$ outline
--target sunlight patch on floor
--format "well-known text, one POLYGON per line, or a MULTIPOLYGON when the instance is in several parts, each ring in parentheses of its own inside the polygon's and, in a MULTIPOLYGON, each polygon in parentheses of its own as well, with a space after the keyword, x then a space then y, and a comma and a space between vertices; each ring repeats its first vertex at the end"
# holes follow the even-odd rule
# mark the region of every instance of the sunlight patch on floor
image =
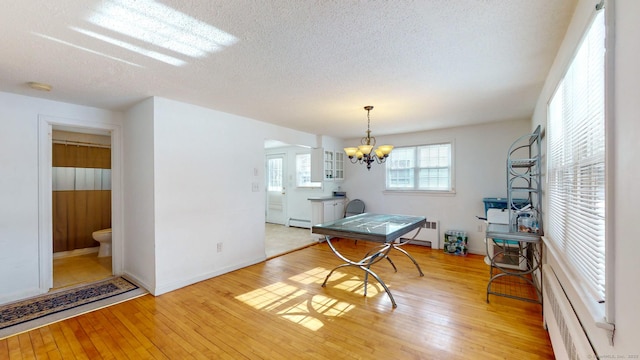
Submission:
MULTIPOLYGON (((240 295, 235 298, 259 310, 275 313, 281 317, 315 331, 324 325, 323 318, 332 317, 338 317, 356 307, 352 304, 323 295, 313 295, 298 287, 282 282, 277 282, 240 295)), ((290 277, 289 280, 305 284, 321 284, 329 270, 322 268, 315 268, 303 273, 290 277)))

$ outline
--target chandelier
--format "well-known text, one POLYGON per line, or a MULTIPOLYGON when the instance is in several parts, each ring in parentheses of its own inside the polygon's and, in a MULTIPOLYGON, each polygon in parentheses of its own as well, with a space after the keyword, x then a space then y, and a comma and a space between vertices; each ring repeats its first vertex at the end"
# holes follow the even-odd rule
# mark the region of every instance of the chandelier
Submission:
POLYGON ((375 137, 370 136, 370 112, 373 108, 373 106, 365 106, 364 108, 367 112, 367 118, 368 122, 367 126, 366 137, 361 138, 361 145, 354 147, 348 147, 343 149, 352 163, 366 164, 368 171, 371 167, 371 164, 375 161, 380 164, 385 162, 386 159, 392 151, 393 147, 392 145, 382 145, 374 150, 373 149, 376 143, 375 137))

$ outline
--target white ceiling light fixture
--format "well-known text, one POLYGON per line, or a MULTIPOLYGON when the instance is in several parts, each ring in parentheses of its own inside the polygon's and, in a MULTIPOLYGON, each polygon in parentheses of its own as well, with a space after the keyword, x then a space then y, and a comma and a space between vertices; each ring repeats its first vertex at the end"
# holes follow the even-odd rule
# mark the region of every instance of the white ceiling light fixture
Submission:
POLYGON ((373 106, 365 106, 364 108, 367 112, 367 118, 368 122, 367 126, 366 137, 361 138, 361 145, 354 147, 348 147, 343 149, 352 163, 366 164, 368 171, 371 167, 371 164, 375 161, 380 164, 385 162, 387 158, 393 149, 393 145, 381 145, 373 151, 373 149, 376 143, 376 138, 371 136, 370 125, 370 112, 373 108, 373 106))
POLYGON ((52 86, 48 84, 36 82, 28 82, 27 85, 31 88, 36 90, 48 92, 52 90, 52 86))

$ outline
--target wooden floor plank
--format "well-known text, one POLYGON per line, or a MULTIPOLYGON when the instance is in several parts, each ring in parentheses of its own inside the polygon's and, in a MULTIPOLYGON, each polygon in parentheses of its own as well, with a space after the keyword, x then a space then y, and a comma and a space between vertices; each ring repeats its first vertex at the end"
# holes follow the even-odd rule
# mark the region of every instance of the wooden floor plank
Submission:
POLYGON ((36 359, 35 354, 31 340, 31 339, 28 333, 23 333, 18 335, 18 337, 20 345, 20 349, 21 355, 23 360, 32 359, 36 359))
POLYGON ((81 333, 77 330, 78 327, 76 318, 72 318, 67 320, 60 323, 60 327, 63 334, 65 338, 68 342, 71 350, 76 359, 92 359, 85 351, 85 346, 87 345, 87 341, 85 338, 85 334, 81 333))
POLYGON ((34 330, 27 333, 28 337, 29 335, 30 342, 34 352, 35 358, 39 360, 42 359, 49 359, 48 352, 44 345, 44 340, 39 330, 34 330))
MULTIPOLYGON (((397 272, 384 260, 372 268, 388 285, 398 305, 395 310, 381 285, 371 277, 367 297, 363 293, 363 271, 353 267, 341 268, 332 275, 326 288, 321 285, 329 271, 342 262, 330 251, 326 242, 226 274, 156 297, 148 295, 48 326, 21 338, 13 337, 0 341, 0 357, 18 358, 48 354, 50 358, 87 358, 174 359, 178 358, 263 359, 341 359, 364 358, 463 359, 554 359, 547 332, 542 327, 541 305, 493 296, 486 303, 486 287, 490 271, 480 255, 458 257, 420 246, 406 246, 417 260, 426 276, 420 277, 414 264, 405 256, 397 252, 391 253, 397 272)), ((334 243, 346 257, 358 257, 372 248, 370 243, 341 240, 334 243)))
POLYGON ((20 346, 20 342, 18 336, 14 336, 7 339, 7 345, 9 354, 8 358, 11 360, 16 359, 22 359, 22 355, 20 346))
POLYGON ((117 307, 112 307, 96 313, 97 318, 102 321, 104 325, 112 335, 121 345, 125 349, 127 349, 127 355, 132 359, 168 359, 161 351, 151 345, 145 346, 136 338, 133 335, 117 317, 113 312, 117 307))
POLYGON ((0 340, 0 359, 9 359, 9 347, 7 338, 2 340, 0 340))
POLYGON ((60 354, 63 359, 75 359, 75 355, 74 355, 70 345, 63 333, 61 326, 61 323, 55 323, 45 327, 47 329, 49 329, 54 340, 57 348, 60 354))
POLYGON ((51 357, 51 352, 54 352, 58 351, 55 340, 50 327, 43 327, 38 329, 33 330, 31 331, 36 331, 40 333, 40 337, 42 338, 42 346, 44 351, 51 357))
POLYGON ((112 359, 116 358, 116 354, 120 354, 122 358, 125 353, 120 353, 118 344, 113 341, 110 336, 98 322, 93 321, 96 317, 90 313, 83 316, 77 317, 79 326, 81 327, 84 333, 86 333, 90 341, 99 355, 99 358, 106 359, 112 359))

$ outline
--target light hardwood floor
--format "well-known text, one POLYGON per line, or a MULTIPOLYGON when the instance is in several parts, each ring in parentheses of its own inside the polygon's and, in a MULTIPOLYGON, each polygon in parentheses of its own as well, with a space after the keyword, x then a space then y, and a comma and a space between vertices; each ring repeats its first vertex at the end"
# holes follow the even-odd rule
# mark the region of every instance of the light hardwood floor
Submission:
MULTIPOLYGON (((406 246, 421 265, 426 276, 420 278, 414 266, 402 253, 391 253, 399 272, 395 273, 386 261, 373 266, 394 294, 398 307, 393 309, 387 295, 372 278, 365 298, 362 294, 362 269, 344 268, 333 275, 325 289, 320 286, 330 269, 341 263, 325 242, 155 297, 148 295, 57 323, 0 341, 0 359, 42 358, 57 359, 89 358, 230 359, 554 359, 547 332, 543 329, 540 305, 492 296, 490 304, 484 300, 489 271, 481 256, 458 257, 420 246, 406 246)), ((337 245, 345 255, 353 257, 366 253, 371 243, 340 240, 337 245)))
POLYGON ((112 256, 98 258, 96 253, 91 253, 82 255, 53 259, 53 286, 52 290, 57 290, 66 287, 103 280, 112 276, 112 256))

